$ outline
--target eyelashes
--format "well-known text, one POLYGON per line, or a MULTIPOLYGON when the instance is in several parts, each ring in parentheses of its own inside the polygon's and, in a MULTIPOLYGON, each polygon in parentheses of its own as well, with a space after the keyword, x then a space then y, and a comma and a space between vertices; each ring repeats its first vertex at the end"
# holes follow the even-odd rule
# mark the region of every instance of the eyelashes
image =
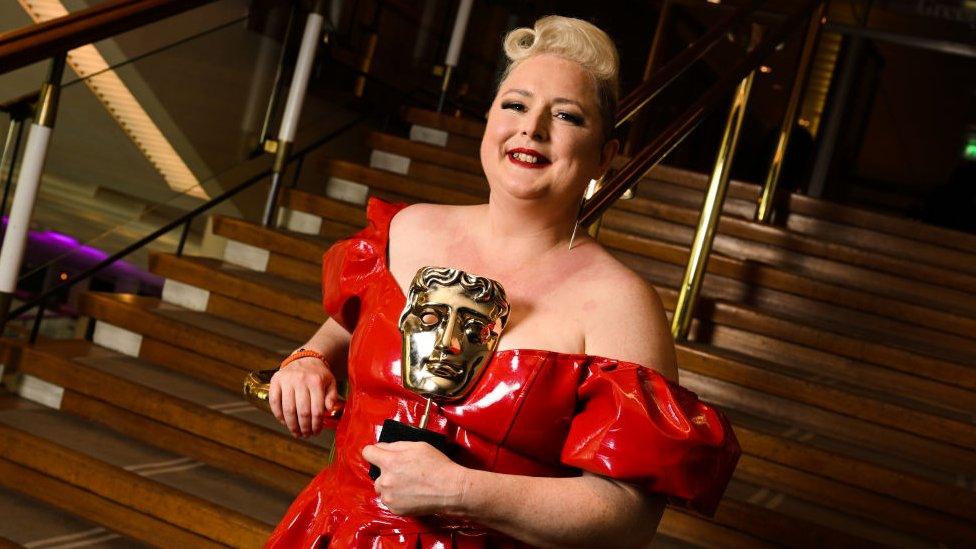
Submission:
MULTIPOLYGON (((559 119, 567 121, 573 125, 580 126, 584 125, 584 121, 583 117, 566 111, 557 111, 553 116, 559 119)), ((526 112, 527 108, 523 103, 515 101, 503 101, 500 106, 502 110, 513 110, 517 112, 526 112)))
POLYGON ((501 102, 501 108, 505 110, 514 110, 518 112, 524 112, 526 109, 524 104, 517 102, 511 101, 501 102))

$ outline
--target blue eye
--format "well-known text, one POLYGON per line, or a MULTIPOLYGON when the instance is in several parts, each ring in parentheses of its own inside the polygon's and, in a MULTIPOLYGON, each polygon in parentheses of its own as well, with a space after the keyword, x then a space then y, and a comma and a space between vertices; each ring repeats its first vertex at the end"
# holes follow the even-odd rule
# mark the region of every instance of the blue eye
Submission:
POLYGON ((520 112, 524 112, 526 108, 523 103, 517 102, 512 101, 502 102, 501 107, 503 109, 509 109, 514 110, 520 112))

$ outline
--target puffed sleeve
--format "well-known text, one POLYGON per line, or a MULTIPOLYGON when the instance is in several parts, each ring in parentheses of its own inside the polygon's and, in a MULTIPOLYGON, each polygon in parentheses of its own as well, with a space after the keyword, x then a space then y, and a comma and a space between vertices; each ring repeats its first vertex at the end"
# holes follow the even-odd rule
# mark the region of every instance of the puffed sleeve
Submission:
POLYGON ((635 484, 650 492, 668 495, 670 502, 709 516, 713 516, 742 452, 730 424, 721 412, 700 400, 694 393, 669 381, 655 370, 632 363, 596 358, 590 363, 578 390, 578 406, 561 453, 561 460, 564 464, 614 479, 635 484))
POLYGON ((324 253, 322 267, 322 283, 323 305, 325 311, 350 333, 355 329, 365 291, 378 276, 384 276, 390 222, 397 212, 407 206, 402 203, 389 203, 371 196, 367 205, 367 226, 351 237, 337 242, 324 253))

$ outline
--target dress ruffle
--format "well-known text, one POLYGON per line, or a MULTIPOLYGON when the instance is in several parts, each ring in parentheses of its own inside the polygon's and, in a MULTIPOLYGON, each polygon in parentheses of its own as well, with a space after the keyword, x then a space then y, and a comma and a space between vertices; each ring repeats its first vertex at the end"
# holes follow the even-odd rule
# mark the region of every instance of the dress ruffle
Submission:
POLYGON ((649 492, 668 495, 673 504, 680 505, 709 516, 713 515, 735 467, 741 451, 728 420, 716 409, 700 401, 694 393, 668 380, 656 371, 637 364, 593 356, 578 392, 580 411, 574 416, 561 455, 561 461, 567 465, 640 486, 649 492))

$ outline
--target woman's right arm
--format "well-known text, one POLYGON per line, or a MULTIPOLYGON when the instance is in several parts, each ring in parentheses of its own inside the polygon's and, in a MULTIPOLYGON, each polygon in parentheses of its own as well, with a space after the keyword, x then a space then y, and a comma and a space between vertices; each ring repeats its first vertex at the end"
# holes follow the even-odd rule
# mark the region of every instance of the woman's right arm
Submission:
POLYGON ((301 348, 318 352, 324 356, 327 364, 315 358, 307 357, 293 361, 274 375, 271 381, 269 393, 269 402, 273 415, 297 437, 306 437, 318 434, 323 428, 326 410, 331 410, 338 400, 336 377, 344 375, 351 335, 333 319, 328 319, 301 348))

